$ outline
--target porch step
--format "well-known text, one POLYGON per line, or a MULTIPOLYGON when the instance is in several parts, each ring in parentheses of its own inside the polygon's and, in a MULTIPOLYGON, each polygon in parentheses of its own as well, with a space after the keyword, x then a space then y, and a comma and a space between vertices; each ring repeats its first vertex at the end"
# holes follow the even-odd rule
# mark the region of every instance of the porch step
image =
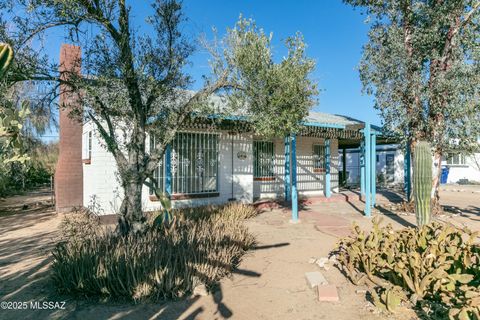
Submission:
MULTIPOLYGON (((330 198, 327 198, 323 196, 304 197, 302 196, 299 200, 299 205, 306 206, 318 203, 343 202, 360 201, 358 194, 351 192, 342 192, 340 193, 332 194, 330 198)), ((261 199, 254 202, 255 207, 260 210, 270 209, 270 210, 284 207, 288 207, 290 204, 282 199, 283 200, 271 199, 261 199)))

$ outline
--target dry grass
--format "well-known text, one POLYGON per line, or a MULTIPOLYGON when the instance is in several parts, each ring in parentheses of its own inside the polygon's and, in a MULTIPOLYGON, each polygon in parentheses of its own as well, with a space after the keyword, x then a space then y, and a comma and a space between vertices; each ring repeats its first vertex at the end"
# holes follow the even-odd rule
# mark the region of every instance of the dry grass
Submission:
POLYGON ((85 297, 120 298, 137 301, 142 300, 156 301, 183 297, 190 294, 197 285, 204 284, 210 287, 233 270, 243 256, 254 244, 255 240, 240 220, 253 215, 253 211, 245 205, 230 205, 219 208, 212 207, 177 211, 178 219, 173 229, 149 227, 147 233, 122 237, 114 233, 101 230, 93 217, 83 214, 62 223, 63 239, 54 249, 53 280, 60 292, 85 297))

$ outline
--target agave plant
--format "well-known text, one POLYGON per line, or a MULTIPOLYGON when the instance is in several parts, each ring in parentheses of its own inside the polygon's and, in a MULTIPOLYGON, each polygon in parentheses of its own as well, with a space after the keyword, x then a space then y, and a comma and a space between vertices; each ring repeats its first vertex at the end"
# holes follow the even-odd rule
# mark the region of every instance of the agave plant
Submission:
POLYGON ((163 226, 169 229, 173 228, 175 224, 176 219, 173 214, 171 201, 169 197, 166 193, 160 193, 158 189, 154 187, 154 191, 162 206, 160 214, 157 216, 153 222, 153 225, 158 227, 163 226))

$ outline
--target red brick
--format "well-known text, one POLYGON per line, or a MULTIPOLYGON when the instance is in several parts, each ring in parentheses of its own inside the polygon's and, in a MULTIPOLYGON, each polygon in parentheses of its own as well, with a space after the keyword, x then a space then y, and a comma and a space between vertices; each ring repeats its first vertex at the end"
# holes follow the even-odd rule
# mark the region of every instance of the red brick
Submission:
MULTIPOLYGON (((79 107, 77 97, 72 93, 68 89, 65 85, 61 85, 59 119, 59 133, 60 137, 59 146, 59 156, 55 173, 55 188, 56 212, 65 212, 83 205, 83 178, 82 155, 82 124, 80 120, 73 119, 69 116, 72 107, 79 107)), ((62 78, 66 78, 65 70, 80 74, 81 52, 80 47, 66 44, 61 46, 60 59, 60 73, 62 78)))
POLYGON ((336 286, 332 285, 319 285, 318 287, 317 285, 318 295, 318 300, 320 301, 333 302, 338 302, 339 298, 336 286))

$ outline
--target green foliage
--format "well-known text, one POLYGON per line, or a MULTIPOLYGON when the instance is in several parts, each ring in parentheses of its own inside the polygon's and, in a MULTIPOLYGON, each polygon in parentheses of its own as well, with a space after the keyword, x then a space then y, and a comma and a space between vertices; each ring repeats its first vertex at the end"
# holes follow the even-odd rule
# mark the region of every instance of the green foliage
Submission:
POLYGON ((343 0, 347 3, 364 11, 369 17, 365 20, 370 24, 369 41, 363 46, 363 56, 359 66, 361 79, 366 93, 374 95, 376 108, 380 111, 385 124, 385 129, 405 139, 423 139, 429 141, 435 150, 457 149, 464 152, 478 145, 477 138, 480 133, 480 106, 478 102, 480 94, 480 44, 478 37, 480 18, 480 0, 412 1, 396 0, 392 1, 382 0, 369 1, 363 0, 343 0))
POLYGON ((209 288, 223 277, 231 273, 242 257, 255 243, 254 238, 240 220, 224 219, 219 216, 192 220, 187 218, 190 214, 178 214, 186 218, 178 219, 172 228, 159 228, 151 223, 144 234, 121 236, 98 226, 96 218, 91 216, 72 217, 70 221, 62 224, 63 240, 57 244, 53 251, 53 280, 60 292, 85 297, 118 298, 137 301, 144 300, 154 301, 184 297, 190 294, 197 285, 204 284, 209 288))
MULTIPOLYGON (((11 101, 1 100, 0 105, 0 161, 7 162, 11 162, 15 161, 22 162, 29 160, 27 156, 21 152, 22 146, 21 131, 25 120, 29 113, 28 103, 23 102, 18 110, 11 101), (8 157, 5 155, 9 154, 8 157)), ((0 81, 2 81, 11 65, 14 57, 14 52, 10 45, 4 43, 0 43, 0 81)), ((4 96, 4 92, 1 92, 0 97, 4 96)))
POLYGON ((480 247, 475 242, 478 238, 478 232, 472 232, 466 228, 461 229, 451 225, 434 222, 418 228, 405 228, 395 232, 390 224, 385 227, 380 227, 381 220, 374 220, 372 232, 365 232, 355 225, 353 229, 354 235, 341 240, 336 253, 340 268, 346 273, 353 283, 358 285, 365 284, 372 286, 371 294, 376 305, 392 312, 402 303, 417 305, 427 304, 441 306, 439 311, 453 319, 480 319, 480 247))
POLYGON ((159 227, 163 226, 168 228, 173 226, 175 222, 175 218, 172 212, 172 208, 171 201, 167 194, 163 193, 159 193, 157 189, 155 189, 155 194, 157 198, 158 198, 160 202, 162 207, 160 213, 153 221, 153 225, 159 227))
POLYGON ((241 17, 234 28, 229 30, 224 41, 227 45, 224 53, 227 66, 226 70, 230 70, 230 81, 233 85, 233 89, 229 99, 233 113, 239 113, 247 115, 254 125, 254 129, 258 134, 266 136, 284 136, 293 132, 298 132, 300 123, 306 116, 315 103, 315 97, 318 93, 317 84, 309 77, 315 68, 315 61, 307 57, 305 52, 307 47, 300 33, 286 39, 285 44, 289 54, 279 63, 274 62, 271 43, 273 35, 266 35, 263 30, 258 28, 253 20, 248 20, 241 17))
POLYGON ((13 59, 14 55, 13 51, 10 45, 2 43, 0 43, 0 80, 2 80, 11 63, 13 59))
MULTIPOLYGON (((48 185, 53 174, 58 155, 58 148, 57 144, 42 144, 37 141, 33 141, 31 147, 27 150, 29 157, 27 161, 10 161, 0 162, 0 197, 14 194, 32 189, 44 185, 48 185)), ((0 159, 7 159, 12 157, 12 153, 1 156, 0 159)))
POLYGON ((432 155, 430 143, 423 141, 416 143, 414 155, 413 187, 415 202, 415 209, 417 221, 417 225, 420 227, 430 222, 431 214, 431 208, 430 204, 431 198, 432 165, 432 155))

